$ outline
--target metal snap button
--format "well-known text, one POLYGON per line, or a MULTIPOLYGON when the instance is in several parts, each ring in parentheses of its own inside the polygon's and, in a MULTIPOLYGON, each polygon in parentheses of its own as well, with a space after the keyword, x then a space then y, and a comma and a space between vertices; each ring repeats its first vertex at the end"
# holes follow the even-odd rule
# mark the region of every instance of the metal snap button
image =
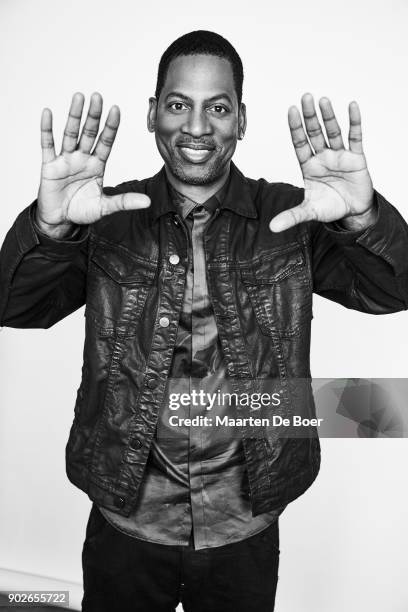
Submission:
POLYGON ((141 448, 142 444, 142 442, 137 438, 132 438, 129 443, 129 447, 134 450, 137 450, 141 448))
POLYGON ((170 323, 170 320, 166 317, 161 317, 159 321, 159 325, 162 327, 168 327, 170 323))
POLYGON ((175 265, 179 264, 180 258, 177 254, 172 254, 171 256, 170 254, 169 260, 170 264, 175 265))

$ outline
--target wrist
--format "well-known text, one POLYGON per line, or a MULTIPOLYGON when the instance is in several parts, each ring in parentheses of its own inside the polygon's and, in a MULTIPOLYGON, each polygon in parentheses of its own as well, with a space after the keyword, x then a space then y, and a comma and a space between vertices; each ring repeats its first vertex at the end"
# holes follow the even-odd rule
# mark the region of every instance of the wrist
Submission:
POLYGON ((74 227, 74 224, 70 222, 57 224, 50 224, 46 222, 40 217, 38 207, 35 212, 34 218, 34 222, 39 231, 51 238, 58 239, 62 239, 66 237, 71 234, 74 227))
POLYGON ((338 221, 345 229, 352 231, 356 231, 365 229, 372 225, 374 225, 377 220, 378 216, 378 208, 373 199, 371 206, 363 213, 355 215, 351 215, 343 218, 338 221))

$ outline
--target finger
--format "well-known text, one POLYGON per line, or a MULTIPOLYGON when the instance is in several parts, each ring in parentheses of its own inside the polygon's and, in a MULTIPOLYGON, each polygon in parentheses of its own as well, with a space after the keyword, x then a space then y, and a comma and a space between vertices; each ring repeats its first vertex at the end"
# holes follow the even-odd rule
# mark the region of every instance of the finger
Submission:
POLYGON ((91 97, 88 112, 85 123, 83 127, 78 147, 82 151, 86 153, 90 152, 95 142, 99 129, 100 120, 102 112, 103 102, 102 96, 98 92, 94 92, 91 97))
POLYGON ((349 119, 350 125, 348 141, 349 139, 349 147, 352 152, 359 153, 363 153, 362 137, 361 120, 361 116, 359 107, 357 103, 354 101, 349 104, 349 119))
POLYGON ((150 199, 147 195, 139 193, 124 193, 119 195, 109 196, 103 195, 101 201, 101 211, 103 216, 116 212, 125 210, 140 209, 150 207, 150 199))
POLYGON ((302 105, 302 109, 306 130, 312 146, 317 154, 326 148, 327 146, 321 126, 317 116, 313 96, 309 93, 305 93, 302 97, 301 101, 302 105))
POLYGON ((315 219, 315 215, 312 208, 303 202, 299 205, 290 209, 284 211, 275 216, 270 223, 269 227, 272 232, 280 232, 290 228, 301 223, 315 219))
POLYGON ((298 160, 301 166, 313 156, 313 153, 303 127, 300 113, 296 106, 289 107, 288 118, 289 126, 292 140, 298 160))
POLYGON ((337 150, 344 149, 344 145, 340 127, 338 123, 333 110, 332 105, 329 99, 325 97, 320 99, 319 104, 329 144, 332 149, 337 150))
POLYGON ((55 151, 52 124, 52 113, 50 109, 46 108, 42 111, 41 121, 41 137, 42 159, 43 163, 47 163, 52 161, 56 158, 55 151))
POLYGON ((120 111, 117 105, 111 107, 104 127, 99 137, 93 153, 97 157, 105 163, 108 158, 110 153, 116 136, 120 121, 120 111))
POLYGON ((80 125, 84 103, 84 97, 82 93, 78 92, 73 96, 64 132, 61 153, 66 152, 72 152, 76 149, 80 125))

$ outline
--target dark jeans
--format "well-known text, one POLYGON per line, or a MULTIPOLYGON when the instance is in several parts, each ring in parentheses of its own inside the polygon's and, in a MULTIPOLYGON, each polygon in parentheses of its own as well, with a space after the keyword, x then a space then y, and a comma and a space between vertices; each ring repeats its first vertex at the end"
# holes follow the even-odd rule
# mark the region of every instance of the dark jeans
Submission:
POLYGON ((173 612, 181 601, 185 612, 273 612, 278 576, 279 554, 279 530, 278 520, 261 532, 242 541, 215 548, 196 550, 190 546, 173 546, 150 543, 125 535, 110 525, 101 514, 97 506, 93 504, 88 522, 82 556, 84 587, 82 612, 173 612))

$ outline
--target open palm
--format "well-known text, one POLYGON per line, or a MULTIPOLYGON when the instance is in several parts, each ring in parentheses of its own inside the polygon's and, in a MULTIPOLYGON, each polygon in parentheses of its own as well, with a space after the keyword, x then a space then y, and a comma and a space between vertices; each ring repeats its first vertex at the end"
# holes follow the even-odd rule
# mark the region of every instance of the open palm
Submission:
POLYGON ((304 221, 316 220, 323 222, 329 222, 353 216, 364 215, 371 209, 373 200, 373 188, 362 147, 360 111, 356 102, 352 102, 349 106, 350 129, 349 134, 349 150, 345 149, 340 129, 330 101, 325 97, 320 100, 320 107, 327 136, 326 140, 316 113, 313 98, 309 93, 302 96, 302 109, 306 132, 303 126, 300 113, 296 107, 290 107, 288 117, 292 139, 304 179, 305 191, 304 200, 300 205, 279 214, 271 221, 270 228, 277 233, 304 221))
POLYGON ((108 113, 105 125, 96 143, 102 111, 102 97, 97 93, 92 95, 88 113, 79 139, 79 133, 84 101, 83 94, 77 93, 73 97, 64 133, 61 152, 57 157, 55 151, 52 124, 52 115, 50 109, 44 109, 41 122, 41 139, 43 158, 40 188, 39 187, 37 220, 48 228, 79 224, 87 224, 95 222, 103 216, 120 210, 147 207, 150 202, 148 197, 142 194, 130 193, 107 196, 103 193, 103 180, 106 163, 113 145, 120 121, 120 112, 118 106, 113 106, 108 113))

